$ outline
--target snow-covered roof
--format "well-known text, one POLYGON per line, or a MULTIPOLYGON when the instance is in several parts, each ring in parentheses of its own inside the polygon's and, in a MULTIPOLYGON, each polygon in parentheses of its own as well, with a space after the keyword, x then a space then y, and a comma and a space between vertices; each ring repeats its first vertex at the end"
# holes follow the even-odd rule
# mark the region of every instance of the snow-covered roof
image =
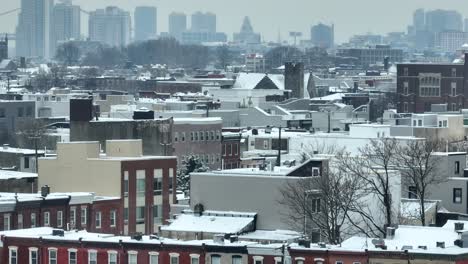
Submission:
POLYGON ((247 229, 251 225, 255 219, 252 216, 246 217, 218 216, 206 215, 197 216, 193 214, 180 214, 170 225, 161 227, 161 230, 166 231, 193 232, 215 233, 226 234, 235 234, 240 233, 247 229))
POLYGON ((277 86, 279 90, 284 90, 284 75, 280 74, 275 74, 253 73, 240 73, 237 78, 233 86, 233 88, 251 89, 255 88, 258 83, 265 77, 267 77, 277 86))
MULTIPOLYGON (((35 150, 33 149, 29 149, 15 148, 7 146, 1 146, 0 148, 0 152, 6 153, 10 153, 28 155, 33 155, 35 154, 35 150)), ((43 150, 38 150, 38 154, 43 154, 46 152, 43 150)))
POLYGON ((287 241, 290 242, 298 239, 302 237, 302 234, 298 232, 289 230, 255 230, 257 231, 247 233, 239 236, 239 239, 246 240, 254 240, 258 241, 262 240, 273 241, 283 242, 287 241))
MULTIPOLYGON (((405 218, 408 219, 415 220, 419 220, 421 207, 419 201, 414 199, 402 199, 400 205, 400 215, 405 218)), ((424 204, 425 208, 425 212, 427 212, 434 208, 439 203, 436 201, 426 201, 424 204)))
POLYGON ((342 100, 344 93, 334 93, 336 94, 332 94, 321 97, 317 97, 311 98, 311 100, 316 101, 333 101, 342 100))
POLYGON ((16 171, 0 170, 0 180, 20 179, 31 178, 37 178, 38 174, 36 173, 22 172, 16 171))

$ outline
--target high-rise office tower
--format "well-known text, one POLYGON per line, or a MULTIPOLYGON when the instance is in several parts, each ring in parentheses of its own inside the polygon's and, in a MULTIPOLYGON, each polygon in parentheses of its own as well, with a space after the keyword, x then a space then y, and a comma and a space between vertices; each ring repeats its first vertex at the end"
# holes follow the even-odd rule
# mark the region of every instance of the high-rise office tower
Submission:
POLYGON ((76 5, 72 5, 72 0, 63 0, 62 2, 55 5, 53 11, 53 42, 51 43, 52 51, 55 52, 57 46, 61 43, 71 40, 76 40, 80 39, 81 31, 81 26, 80 7, 76 5))
POLYGON ((16 30, 16 50, 17 56, 51 58, 51 32, 52 20, 53 0, 21 0, 21 11, 18 17, 18 24, 16 30))
POLYGON ((311 41, 313 45, 319 47, 329 49, 327 48, 332 48, 334 45, 334 25, 329 26, 321 23, 319 23, 311 28, 311 41))
POLYGON ((414 30, 416 31, 420 31, 425 30, 425 13, 424 9, 417 9, 413 14, 413 22, 414 30))
POLYGON ((110 6, 105 9, 99 9, 90 13, 89 20, 89 37, 91 41, 97 41, 106 44, 110 46, 127 46, 130 42, 131 20, 129 12, 124 11, 119 8, 114 6, 110 6))
POLYGON ((426 29, 430 32, 435 33, 445 31, 463 31, 463 24, 462 17, 460 13, 454 10, 434 10, 426 12, 425 21, 426 29))
POLYGON ((179 40, 181 39, 182 35, 182 33, 186 31, 187 29, 187 16, 183 13, 178 13, 174 12, 169 15, 169 34, 173 37, 179 40))
POLYGON ((207 12, 209 13, 195 12, 197 13, 192 14, 191 21, 191 31, 194 32, 206 32, 215 33, 216 31, 216 24, 217 22, 216 15, 212 13, 207 12))
POLYGON ((140 6, 136 7, 134 15, 135 27, 135 41, 142 41, 150 39, 155 39, 157 35, 157 8, 148 6, 140 6))

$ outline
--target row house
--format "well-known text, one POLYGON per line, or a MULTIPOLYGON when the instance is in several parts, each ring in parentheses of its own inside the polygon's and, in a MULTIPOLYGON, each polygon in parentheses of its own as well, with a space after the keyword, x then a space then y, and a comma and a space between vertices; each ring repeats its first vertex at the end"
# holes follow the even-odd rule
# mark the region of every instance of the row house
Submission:
MULTIPOLYGON (((94 219, 103 219, 97 226, 109 223, 112 229, 106 231, 102 228, 96 231, 126 234, 142 233, 147 234, 158 232, 159 226, 166 223, 170 216, 170 205, 176 202, 176 172, 177 162, 176 157, 168 156, 143 156, 142 140, 107 140, 106 145, 106 153, 102 152, 99 142, 83 142, 61 143, 57 144, 57 156, 39 159, 39 182, 40 186, 48 185, 55 192, 92 192, 102 196, 118 197, 111 206, 116 208, 114 212, 104 214, 88 215, 94 219), (113 217, 116 213, 120 217, 113 217)), ((98 203, 94 206, 106 209, 110 206, 108 202, 102 204, 98 203)), ((81 208, 76 206, 76 219, 80 218, 81 208)))
POLYGON ((120 206, 120 198, 116 197, 101 197, 91 193, 47 193, 48 187, 44 187, 41 194, 5 193, 0 193, 0 229, 4 231, 40 227, 47 227, 60 228, 68 230, 89 230, 95 232, 100 232, 114 234, 121 234, 122 230, 117 229, 116 221, 121 217, 120 206))
POLYGON ((240 167, 241 149, 240 150, 241 138, 241 133, 223 132, 222 137, 222 169, 235 169, 240 167))
MULTIPOLYGON (((354 237, 340 245, 312 244, 304 240, 297 243, 264 244, 256 242, 239 241, 237 237, 230 237, 216 236, 212 239, 197 241, 183 241, 159 237, 154 235, 146 236, 120 236, 106 235, 84 231, 67 231, 46 227, 38 228, 0 232, 0 262, 12 264, 25 263, 33 264, 56 263, 93 264, 97 263, 120 264, 277 264, 324 264, 415 263, 420 264, 427 263, 464 264, 468 263, 468 248, 457 245, 443 245, 441 241, 438 246, 414 248, 410 246, 398 245, 395 249, 391 243, 386 247, 383 239, 372 239, 365 247, 360 243, 371 239, 364 237, 360 238, 354 237)), ((410 227, 416 229, 419 227, 410 227)))

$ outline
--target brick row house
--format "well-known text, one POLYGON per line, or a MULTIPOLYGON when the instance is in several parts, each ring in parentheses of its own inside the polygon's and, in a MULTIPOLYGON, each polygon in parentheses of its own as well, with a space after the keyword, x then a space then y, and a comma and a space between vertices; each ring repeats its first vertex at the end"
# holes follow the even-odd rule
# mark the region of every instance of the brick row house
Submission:
POLYGON ((122 234, 116 223, 121 215, 120 207, 121 199, 117 197, 101 197, 91 193, 57 193, 29 194, 7 193, 0 193, 0 229, 4 231, 40 227, 49 227, 60 228, 68 230, 88 230, 94 232, 98 232, 114 234, 122 234))
POLYGON ((235 169, 240 167, 241 149, 240 150, 241 138, 241 134, 239 133, 227 132, 223 132, 222 137, 222 169, 235 169))
MULTIPOLYGON (((117 207, 116 212, 118 216, 113 221, 114 230, 120 234, 130 234, 139 233, 150 234, 158 232, 160 226, 166 223, 170 216, 170 204, 176 203, 176 172, 177 162, 176 157, 168 156, 143 156, 142 151, 142 140, 107 140, 106 145, 106 153, 101 151, 99 142, 83 142, 61 143, 57 144, 57 156, 39 159, 39 186, 49 185, 53 192, 92 192, 100 196, 106 196, 117 197, 113 206, 117 207)), ((106 225, 111 218, 104 215, 89 215, 94 219, 102 218, 102 225, 106 225)), ((97 202, 95 206, 105 209, 110 204, 97 202)), ((77 220, 81 217, 80 208, 76 207, 77 220)))
MULTIPOLYGON (((251 241, 241 241, 236 237, 215 237, 211 240, 183 241, 153 236, 118 236, 106 235, 84 231, 65 231, 58 229, 43 227, 34 229, 0 232, 0 262, 12 264, 76 263, 81 264, 85 263, 132 264, 279 264, 340 264, 393 263, 431 263, 464 264, 468 263, 468 248, 451 245, 445 246, 446 242, 440 242, 436 245, 426 246, 418 248, 398 243, 396 247, 386 247, 385 242, 392 246, 392 237, 385 240, 374 239, 366 244, 360 243, 370 239, 363 237, 352 237, 341 245, 311 244, 304 240, 269 244, 251 241)), ((432 228, 423 226, 425 233, 432 228)), ((409 227, 414 230, 419 227, 409 227)))
POLYGON ((414 63, 397 65, 397 93, 398 97, 397 106, 398 112, 403 113, 421 113, 431 111, 431 105, 436 104, 447 104, 447 111, 457 111, 468 107, 468 88, 467 84, 468 70, 468 60, 465 59, 465 63, 430 64, 414 63))

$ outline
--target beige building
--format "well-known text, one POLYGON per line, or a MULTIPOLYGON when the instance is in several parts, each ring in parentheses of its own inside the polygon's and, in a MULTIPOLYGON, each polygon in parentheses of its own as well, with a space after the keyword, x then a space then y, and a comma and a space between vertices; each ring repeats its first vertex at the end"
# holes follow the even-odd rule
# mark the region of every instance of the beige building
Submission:
POLYGON ((121 198, 121 212, 124 216, 116 219, 122 219, 123 233, 128 234, 138 232, 150 234, 158 231, 159 226, 165 223, 169 217, 170 205, 176 201, 176 170, 177 162, 176 157, 164 156, 143 156, 142 140, 107 140, 106 145, 106 153, 102 152, 99 142, 81 142, 61 143, 57 144, 57 156, 39 159, 39 186, 48 185, 53 192, 92 192, 98 195, 116 197, 121 198))

